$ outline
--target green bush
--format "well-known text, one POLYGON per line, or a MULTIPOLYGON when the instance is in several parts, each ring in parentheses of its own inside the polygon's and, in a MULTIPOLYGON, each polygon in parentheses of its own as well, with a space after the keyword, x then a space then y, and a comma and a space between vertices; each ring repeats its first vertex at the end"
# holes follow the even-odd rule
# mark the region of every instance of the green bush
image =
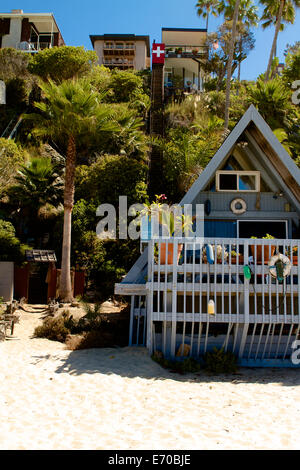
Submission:
POLYGON ((56 317, 49 317, 45 319, 42 325, 35 328, 34 333, 34 337, 39 338, 45 338, 50 340, 64 343, 67 337, 71 333, 71 329, 73 325, 72 317, 66 312, 61 315, 56 317))
POLYGON ((221 349, 214 348, 211 352, 207 352, 203 357, 204 361, 204 368, 208 371, 215 374, 230 373, 235 373, 237 369, 237 357, 233 353, 229 351, 225 352, 223 348, 221 349))
POLYGON ((148 169, 146 165, 128 157, 117 155, 106 155, 98 158, 97 162, 88 167, 83 165, 77 168, 76 184, 76 199, 95 200, 100 203, 113 204, 117 209, 119 202, 119 196, 123 195, 128 197, 128 205, 138 202, 144 202, 146 197, 146 181, 148 169))
POLYGON ((201 368, 201 364, 193 358, 189 357, 182 360, 174 360, 174 361, 164 358, 164 355, 160 352, 156 351, 152 356, 152 359, 164 368, 168 369, 172 372, 182 374, 199 372, 201 368))
POLYGON ((0 138, 0 197, 6 189, 15 182, 15 177, 19 168, 25 161, 27 157, 27 153, 18 145, 12 140, 9 140, 4 138, 0 138))
POLYGON ((24 260, 25 250, 29 248, 28 246, 22 244, 16 236, 14 227, 11 223, 0 219, 0 261, 12 261, 18 263, 22 263, 24 260))
POLYGON ((40 77, 44 80, 49 78, 58 83, 62 82, 62 81, 80 77, 88 73, 96 63, 98 59, 95 51, 89 51, 84 49, 84 47, 62 46, 64 47, 54 47, 50 49, 45 49, 32 57, 28 67, 29 72, 40 77))

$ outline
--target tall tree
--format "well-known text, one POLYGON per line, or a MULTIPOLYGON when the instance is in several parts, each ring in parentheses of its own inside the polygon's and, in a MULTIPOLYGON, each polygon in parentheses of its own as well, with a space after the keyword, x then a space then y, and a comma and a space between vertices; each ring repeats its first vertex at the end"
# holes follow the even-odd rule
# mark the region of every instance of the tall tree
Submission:
MULTIPOLYGON (((208 55, 206 59, 201 62, 203 70, 209 74, 213 73, 216 77, 216 90, 218 91, 223 87, 224 79, 226 75, 229 52, 229 48, 231 39, 231 22, 226 22, 219 26, 216 32, 208 34, 206 43, 208 50, 208 55), (217 42, 218 48, 214 49, 217 42)), ((254 47, 255 42, 253 33, 240 22, 238 24, 238 30, 239 40, 235 45, 232 68, 232 75, 244 59, 246 59, 249 53, 254 47)))
POLYGON ((218 12, 219 1, 217 0, 198 0, 196 7, 198 16, 203 18, 206 19, 206 29, 208 30, 209 15, 212 14, 213 16, 217 16, 218 12))
POLYGON ((232 34, 230 44, 229 55, 227 67, 226 90, 224 120, 224 128, 226 129, 228 128, 229 118, 230 94, 231 87, 232 67, 236 37, 237 25, 239 14, 240 0, 235 0, 235 4, 233 13, 232 22, 232 34))
MULTIPOLYGON (((258 7, 254 4, 252 0, 241 0, 239 10, 238 23, 238 27, 239 31, 237 33, 238 50, 242 55, 243 43, 243 36, 244 32, 248 31, 253 27, 257 27, 259 19, 258 12, 258 7)), ((225 20, 229 20, 233 18, 234 9, 235 5, 235 0, 221 0, 218 11, 224 14, 225 20)), ((241 60, 238 65, 238 82, 240 82, 240 78, 241 60)))
POLYGON ((92 133, 97 134, 100 139, 103 134, 111 133, 119 129, 111 119, 111 110, 100 102, 102 98, 93 91, 90 84, 85 80, 76 81, 72 80, 56 85, 52 82, 40 84, 46 100, 35 105, 42 113, 28 115, 27 118, 33 119, 36 125, 34 133, 38 136, 51 138, 55 137, 64 138, 67 144, 64 197, 64 219, 61 274, 59 291, 61 302, 71 302, 73 297, 71 283, 70 263, 71 253, 71 223, 75 189, 76 147, 78 141, 84 136, 85 138, 92 133))
POLYGON ((275 24, 275 31, 269 58, 267 69, 265 76, 265 81, 269 80, 273 60, 276 53, 277 42, 279 31, 283 31, 285 23, 294 23, 296 14, 296 8, 300 7, 300 0, 260 0, 261 4, 265 7, 261 18, 262 24, 263 29, 275 24))

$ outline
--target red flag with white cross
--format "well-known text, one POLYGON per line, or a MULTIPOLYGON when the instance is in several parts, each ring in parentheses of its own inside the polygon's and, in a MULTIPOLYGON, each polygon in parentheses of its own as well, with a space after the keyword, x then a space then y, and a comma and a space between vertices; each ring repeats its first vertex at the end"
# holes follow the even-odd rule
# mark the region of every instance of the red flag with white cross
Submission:
POLYGON ((164 64, 165 62, 165 44, 163 44, 153 43, 152 54, 152 63, 155 64, 164 64))

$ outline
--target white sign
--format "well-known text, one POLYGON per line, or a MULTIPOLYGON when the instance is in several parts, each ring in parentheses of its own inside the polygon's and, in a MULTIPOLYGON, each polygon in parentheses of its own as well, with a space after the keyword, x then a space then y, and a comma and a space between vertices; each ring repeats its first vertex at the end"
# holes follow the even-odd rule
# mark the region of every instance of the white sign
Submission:
POLYGON ((0 81, 0 104, 4 104, 5 106, 6 102, 6 87, 5 83, 1 80, 0 81))
POLYGON ((156 47, 158 48, 153 50, 153 54, 157 54, 155 55, 159 58, 161 58, 159 57, 165 53, 165 50, 161 50, 160 47, 156 47))

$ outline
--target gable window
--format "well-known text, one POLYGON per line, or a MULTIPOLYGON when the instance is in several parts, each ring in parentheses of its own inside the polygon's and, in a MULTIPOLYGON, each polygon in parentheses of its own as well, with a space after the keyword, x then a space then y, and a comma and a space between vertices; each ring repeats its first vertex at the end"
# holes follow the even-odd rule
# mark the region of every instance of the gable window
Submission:
POLYGON ((216 190, 220 192, 260 192, 260 171, 238 171, 224 170, 222 171, 216 171, 216 190))

